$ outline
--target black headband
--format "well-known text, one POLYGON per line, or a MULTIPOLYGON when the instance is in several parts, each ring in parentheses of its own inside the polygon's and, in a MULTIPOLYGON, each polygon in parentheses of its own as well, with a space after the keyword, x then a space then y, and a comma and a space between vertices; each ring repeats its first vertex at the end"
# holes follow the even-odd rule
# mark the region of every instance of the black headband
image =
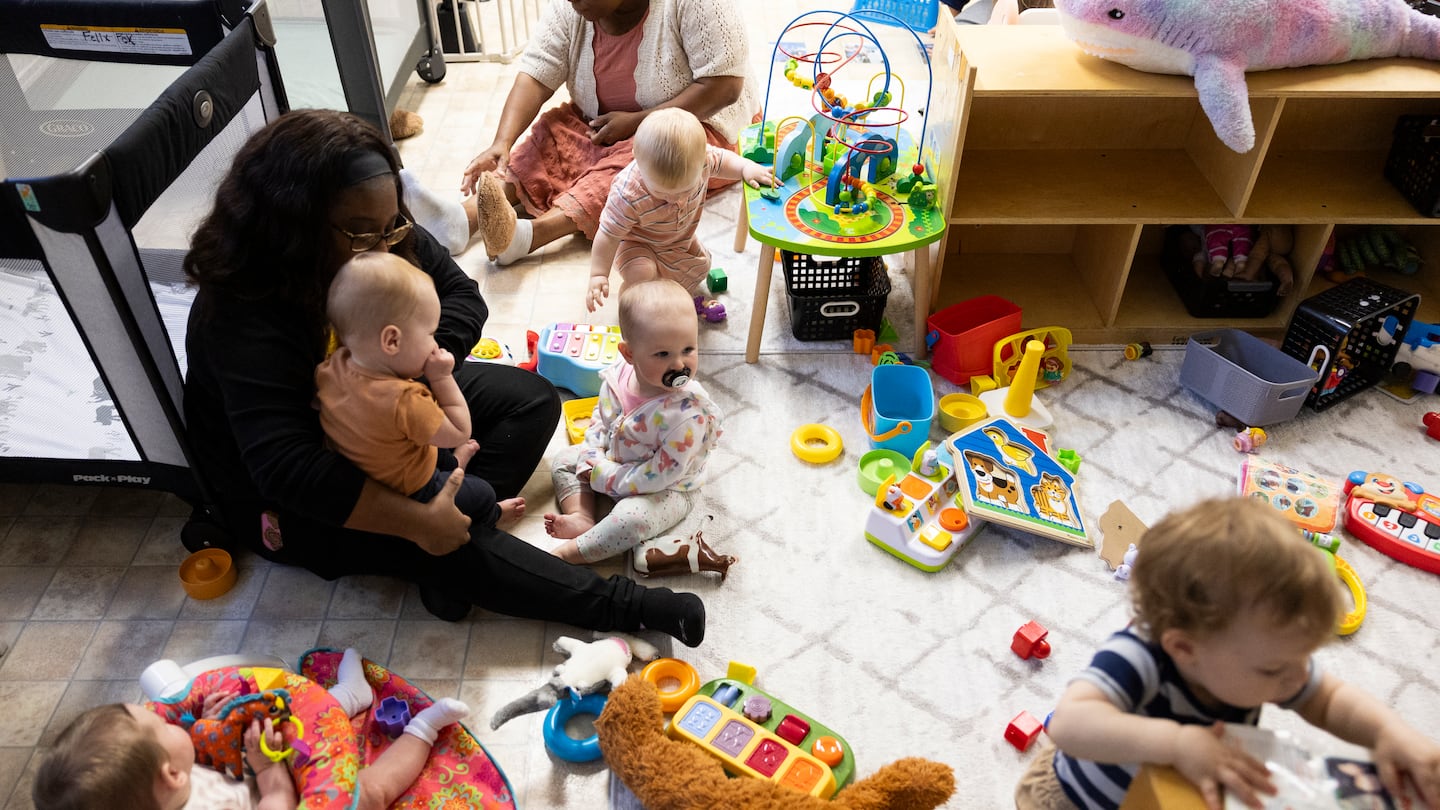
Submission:
POLYGON ((341 171, 341 187, 349 187, 378 176, 393 173, 393 169, 386 157, 376 151, 365 149, 357 149, 346 153, 341 171))

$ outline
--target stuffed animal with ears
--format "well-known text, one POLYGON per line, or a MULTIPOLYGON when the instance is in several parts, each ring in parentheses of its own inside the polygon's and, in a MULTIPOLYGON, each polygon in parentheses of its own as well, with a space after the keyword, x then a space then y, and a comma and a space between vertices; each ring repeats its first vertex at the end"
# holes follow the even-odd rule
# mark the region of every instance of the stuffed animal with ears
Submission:
POLYGON ((533 691, 503 706, 491 719, 492 731, 519 715, 550 709, 570 689, 582 696, 609 690, 625 680, 631 660, 652 661, 659 657, 659 652, 653 645, 641 639, 627 636, 610 635, 589 643, 563 636, 557 639, 553 648, 567 656, 567 660, 556 666, 551 679, 533 691))
POLYGON ((1055 0, 1065 34, 1087 53, 1148 72, 1193 75, 1200 102, 1220 140, 1236 152, 1247 152, 1254 146, 1255 134, 1248 99, 1245 72, 1389 57, 1406 57, 1440 60, 1440 19, 1421 13, 1404 0, 1098 0, 1055 0))
POLYGON ((706 810, 719 807, 761 810, 929 810, 945 803, 956 790, 952 767, 920 758, 907 758, 885 765, 875 773, 848 786, 826 801, 771 781, 754 778, 728 778, 720 763, 693 744, 666 736, 664 719, 656 687, 635 674, 612 691, 604 709, 595 724, 604 758, 614 774, 629 788, 644 807, 671 810, 706 810))

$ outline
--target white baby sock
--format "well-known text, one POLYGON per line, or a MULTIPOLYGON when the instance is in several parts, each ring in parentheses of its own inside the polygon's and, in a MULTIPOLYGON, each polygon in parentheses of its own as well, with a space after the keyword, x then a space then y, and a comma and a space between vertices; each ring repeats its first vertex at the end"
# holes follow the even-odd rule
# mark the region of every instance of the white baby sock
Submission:
POLYGON ((349 717, 369 708, 373 701, 373 692, 364 675, 362 659, 354 648, 345 650, 338 669, 338 681, 328 691, 340 704, 349 717))
POLYGON ((414 174, 407 169, 400 169, 404 201, 417 222, 444 244, 453 256, 465 251, 470 239, 468 220, 462 204, 459 200, 450 200, 422 186, 414 174))
POLYGON ((509 246, 492 260, 499 266, 507 266, 530 254, 533 235, 533 220, 518 219, 515 224, 515 232, 509 246))
POLYGON ((453 698, 442 698, 415 716, 404 729, 403 733, 410 734, 423 740, 428 744, 433 745, 439 733, 443 728, 468 716, 470 710, 467 704, 453 698))

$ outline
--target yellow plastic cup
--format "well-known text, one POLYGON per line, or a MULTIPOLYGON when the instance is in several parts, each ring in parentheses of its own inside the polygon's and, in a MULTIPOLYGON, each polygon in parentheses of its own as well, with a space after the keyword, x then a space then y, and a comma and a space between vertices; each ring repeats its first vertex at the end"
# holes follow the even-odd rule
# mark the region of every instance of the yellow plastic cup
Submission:
POLYGON ((939 401, 939 418, 942 428, 949 433, 957 432, 984 419, 988 414, 987 408, 979 398, 973 395, 964 393, 952 393, 941 397, 939 401))

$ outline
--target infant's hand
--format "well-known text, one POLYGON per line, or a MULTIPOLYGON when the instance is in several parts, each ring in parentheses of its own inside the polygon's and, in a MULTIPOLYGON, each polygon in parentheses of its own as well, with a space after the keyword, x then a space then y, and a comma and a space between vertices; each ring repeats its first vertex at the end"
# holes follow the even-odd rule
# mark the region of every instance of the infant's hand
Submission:
POLYGON ((453 355, 446 349, 436 346, 426 360, 424 367, 424 374, 427 379, 449 376, 453 373, 455 362, 453 355))
POLYGON ((609 294, 609 276, 591 276, 589 287, 586 296, 586 302, 587 310, 593 313, 603 305, 609 294))
POLYGON ((1177 732, 1175 768, 1199 788, 1210 810, 1222 810, 1221 788, 1228 790, 1246 806, 1258 808, 1262 806, 1258 793, 1272 794, 1276 792, 1265 765, 1244 752, 1223 742, 1224 725, 1217 722, 1214 726, 1185 725, 1177 732))
POLYGON ((743 180, 753 188, 759 188, 761 184, 768 186, 774 186, 776 181, 771 168, 752 163, 747 163, 742 173, 743 180))
MULTIPOLYGON (((257 773, 277 764, 266 756, 260 745, 262 731, 259 718, 253 720, 244 737, 244 749, 246 760, 252 771, 257 773)), ((275 730, 272 720, 268 718, 264 721, 264 735, 265 745, 272 751, 281 751, 285 746, 283 738, 279 731, 275 730)))
POLYGON ((1393 723, 1380 727, 1372 755, 1382 782, 1391 795, 1400 796, 1404 794, 1404 781, 1407 775, 1428 807, 1440 807, 1440 745, 1407 725, 1393 723))
POLYGON ((232 686, 206 695, 203 699, 201 717, 203 719, 215 719, 219 717, 221 709, 227 702, 240 694, 238 686, 232 686))

